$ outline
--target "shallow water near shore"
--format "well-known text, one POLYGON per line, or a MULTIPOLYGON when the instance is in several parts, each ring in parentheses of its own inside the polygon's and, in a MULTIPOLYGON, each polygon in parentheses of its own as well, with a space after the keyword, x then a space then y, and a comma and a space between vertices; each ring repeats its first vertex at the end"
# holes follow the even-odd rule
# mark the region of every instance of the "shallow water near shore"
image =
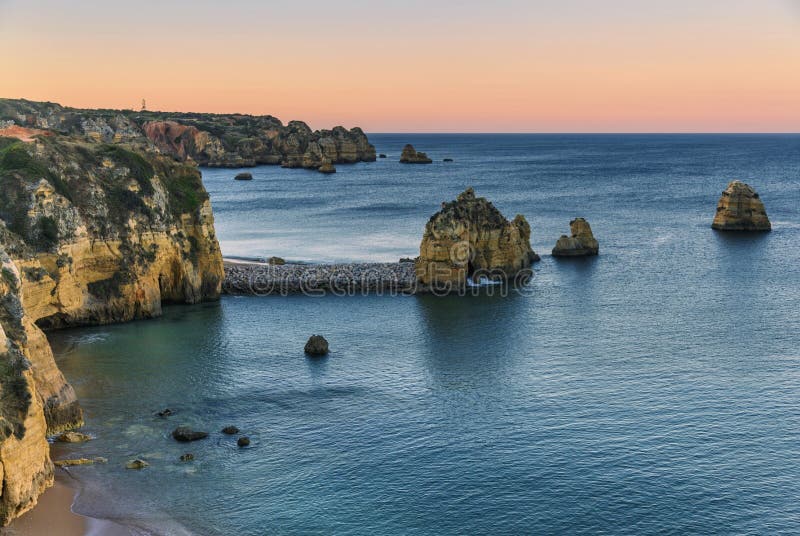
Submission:
POLYGON ((416 136, 374 135, 369 137, 389 160, 340 167, 336 176, 270 167, 252 169, 254 181, 233 183, 234 170, 204 170, 224 255, 277 256, 306 261, 391 261, 414 254, 425 223, 441 202, 471 185, 508 216, 524 213, 533 227, 533 248, 544 256, 526 292, 502 296, 225 297, 219 303, 167 308, 163 319, 50 333, 60 367, 78 391, 94 441, 61 449, 65 456, 107 456, 109 464, 71 469, 84 488, 74 507, 80 513, 130 522, 158 534, 491 534, 794 533, 800 531, 800 314, 800 192, 800 136, 416 136), (757 188, 773 222, 773 233, 729 235, 709 229, 719 192, 735 177, 757 188), (574 216, 586 216, 600 242, 600 257, 559 261, 546 254, 574 216), (431 166, 402 166, 394 161, 406 140, 435 159, 431 166), (311 333, 325 334, 333 351, 327 359, 306 359, 301 348, 311 333), (211 432, 209 440, 177 444, 168 433, 182 423, 211 432), (253 441, 243 450, 219 430, 233 423, 253 441), (142 471, 124 470, 125 462, 139 456, 152 464, 142 471), (177 413, 166 420, 153 415, 167 406, 177 413), (196 455, 191 464, 177 461, 185 451, 196 455))

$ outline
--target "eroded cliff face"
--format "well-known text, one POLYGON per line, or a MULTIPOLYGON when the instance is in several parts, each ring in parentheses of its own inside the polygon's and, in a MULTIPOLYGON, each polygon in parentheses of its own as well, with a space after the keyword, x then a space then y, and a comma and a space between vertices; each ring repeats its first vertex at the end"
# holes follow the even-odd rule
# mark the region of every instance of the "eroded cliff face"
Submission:
POLYGON ((260 165, 281 165, 285 167, 317 169, 327 162, 332 164, 376 161, 375 149, 359 127, 348 129, 338 126, 331 130, 314 131, 301 121, 292 121, 285 125, 275 117, 237 114, 212 114, 118 110, 81 110, 63 107, 57 104, 7 99, 0 99, 0 127, 13 125, 42 129, 86 138, 97 142, 130 144, 156 148, 162 153, 182 161, 191 160, 201 165, 221 167, 244 167, 260 165))
POLYGON ((468 278, 513 279, 539 258, 530 246, 530 227, 523 215, 518 215, 510 222, 486 198, 476 197, 472 187, 468 189, 451 202, 442 204, 441 210, 432 216, 426 226, 420 248, 420 255, 416 262, 417 278, 421 288, 457 289, 465 285, 468 278))
POLYGON ((747 184, 737 180, 729 183, 719 200, 716 213, 712 225, 712 229, 727 231, 771 231, 771 224, 762 201, 754 189, 747 184))
POLYGON ((598 255, 599 251, 599 243, 595 238, 588 222, 583 218, 576 218, 570 222, 570 236, 562 235, 558 240, 552 251, 552 256, 572 257, 589 256, 598 255))
POLYGON ((0 248, 5 256, 2 306, 14 311, 3 316, 4 340, 14 348, 5 361, 16 363, 14 351, 25 357, 13 388, 30 396, 24 411, 13 404, 24 395, 11 399, 4 384, 1 411, 5 418, 27 432, 7 436, 0 444, 0 458, 4 474, 15 478, 15 487, 3 488, 3 504, 8 516, 0 519, 4 523, 33 505, 40 491, 53 479, 45 435, 81 425, 83 421, 76 395, 56 365, 43 329, 115 322, 160 315, 163 302, 192 303, 219 298, 224 274, 221 255, 215 234, 211 206, 197 167, 138 145, 108 143, 60 135, 51 131, 25 139, 0 137, 0 248))
POLYGON ((2 273, 0 280, 0 494, 0 524, 4 525, 35 506, 39 495, 53 483, 53 466, 49 457, 45 417, 33 376, 31 361, 35 356, 37 349, 29 344, 32 324, 26 316, 19 291, 21 281, 18 269, 0 244, 0 262, 2 273))

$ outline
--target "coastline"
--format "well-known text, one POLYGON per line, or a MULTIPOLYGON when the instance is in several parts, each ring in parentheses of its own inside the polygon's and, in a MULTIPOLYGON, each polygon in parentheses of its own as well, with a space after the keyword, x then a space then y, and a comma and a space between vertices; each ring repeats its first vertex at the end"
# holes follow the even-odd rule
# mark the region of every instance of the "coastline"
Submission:
POLYGON ((61 536, 129 536, 133 533, 122 525, 106 520, 89 517, 74 512, 72 507, 79 493, 78 485, 63 469, 56 469, 54 485, 41 496, 36 507, 15 520, 11 524, 0 531, 0 534, 11 536, 50 536, 54 534, 61 536))

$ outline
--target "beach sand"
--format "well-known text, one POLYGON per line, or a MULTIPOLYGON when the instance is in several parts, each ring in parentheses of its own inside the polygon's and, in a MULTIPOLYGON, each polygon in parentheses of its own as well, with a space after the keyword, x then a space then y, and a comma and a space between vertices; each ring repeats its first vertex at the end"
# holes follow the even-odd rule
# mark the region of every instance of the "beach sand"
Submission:
POLYGON ((55 485, 44 493, 40 498, 36 507, 11 523, 3 532, 3 534, 23 536, 48 536, 52 535, 73 536, 83 536, 87 534, 89 527, 88 518, 75 514, 70 510, 75 496, 75 489, 70 487, 64 482, 65 478, 58 476, 55 485))
POLYGON ((8 527, 0 530, 0 535, 7 536, 126 536, 133 534, 129 529, 121 525, 107 521, 95 519, 76 514, 71 509, 77 491, 70 479, 62 470, 57 469, 55 484, 40 497, 36 507, 11 523, 8 527))

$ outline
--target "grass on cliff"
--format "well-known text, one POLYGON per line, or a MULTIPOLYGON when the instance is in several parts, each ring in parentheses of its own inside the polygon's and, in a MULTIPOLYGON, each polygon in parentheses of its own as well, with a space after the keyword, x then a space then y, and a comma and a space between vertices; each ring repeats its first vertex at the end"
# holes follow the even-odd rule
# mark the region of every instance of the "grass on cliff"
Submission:
POLYGON ((118 145, 105 145, 97 152, 101 156, 109 158, 117 164, 124 167, 128 168, 132 177, 136 180, 139 185, 141 193, 146 196, 153 196, 154 189, 151 181, 155 174, 155 170, 151 163, 145 158, 142 155, 118 145))
POLYGON ((173 176, 168 175, 164 177, 163 182, 169 194, 169 202, 171 211, 174 216, 178 217, 182 214, 191 213, 195 212, 209 197, 203 186, 200 173, 196 170, 180 169, 178 173, 173 176))
POLYGON ((72 201, 71 193, 66 183, 56 174, 49 169, 46 164, 35 158, 26 150, 25 143, 16 139, 0 138, 0 176, 5 177, 13 173, 18 175, 27 180, 45 179, 53 186, 57 193, 72 201))

